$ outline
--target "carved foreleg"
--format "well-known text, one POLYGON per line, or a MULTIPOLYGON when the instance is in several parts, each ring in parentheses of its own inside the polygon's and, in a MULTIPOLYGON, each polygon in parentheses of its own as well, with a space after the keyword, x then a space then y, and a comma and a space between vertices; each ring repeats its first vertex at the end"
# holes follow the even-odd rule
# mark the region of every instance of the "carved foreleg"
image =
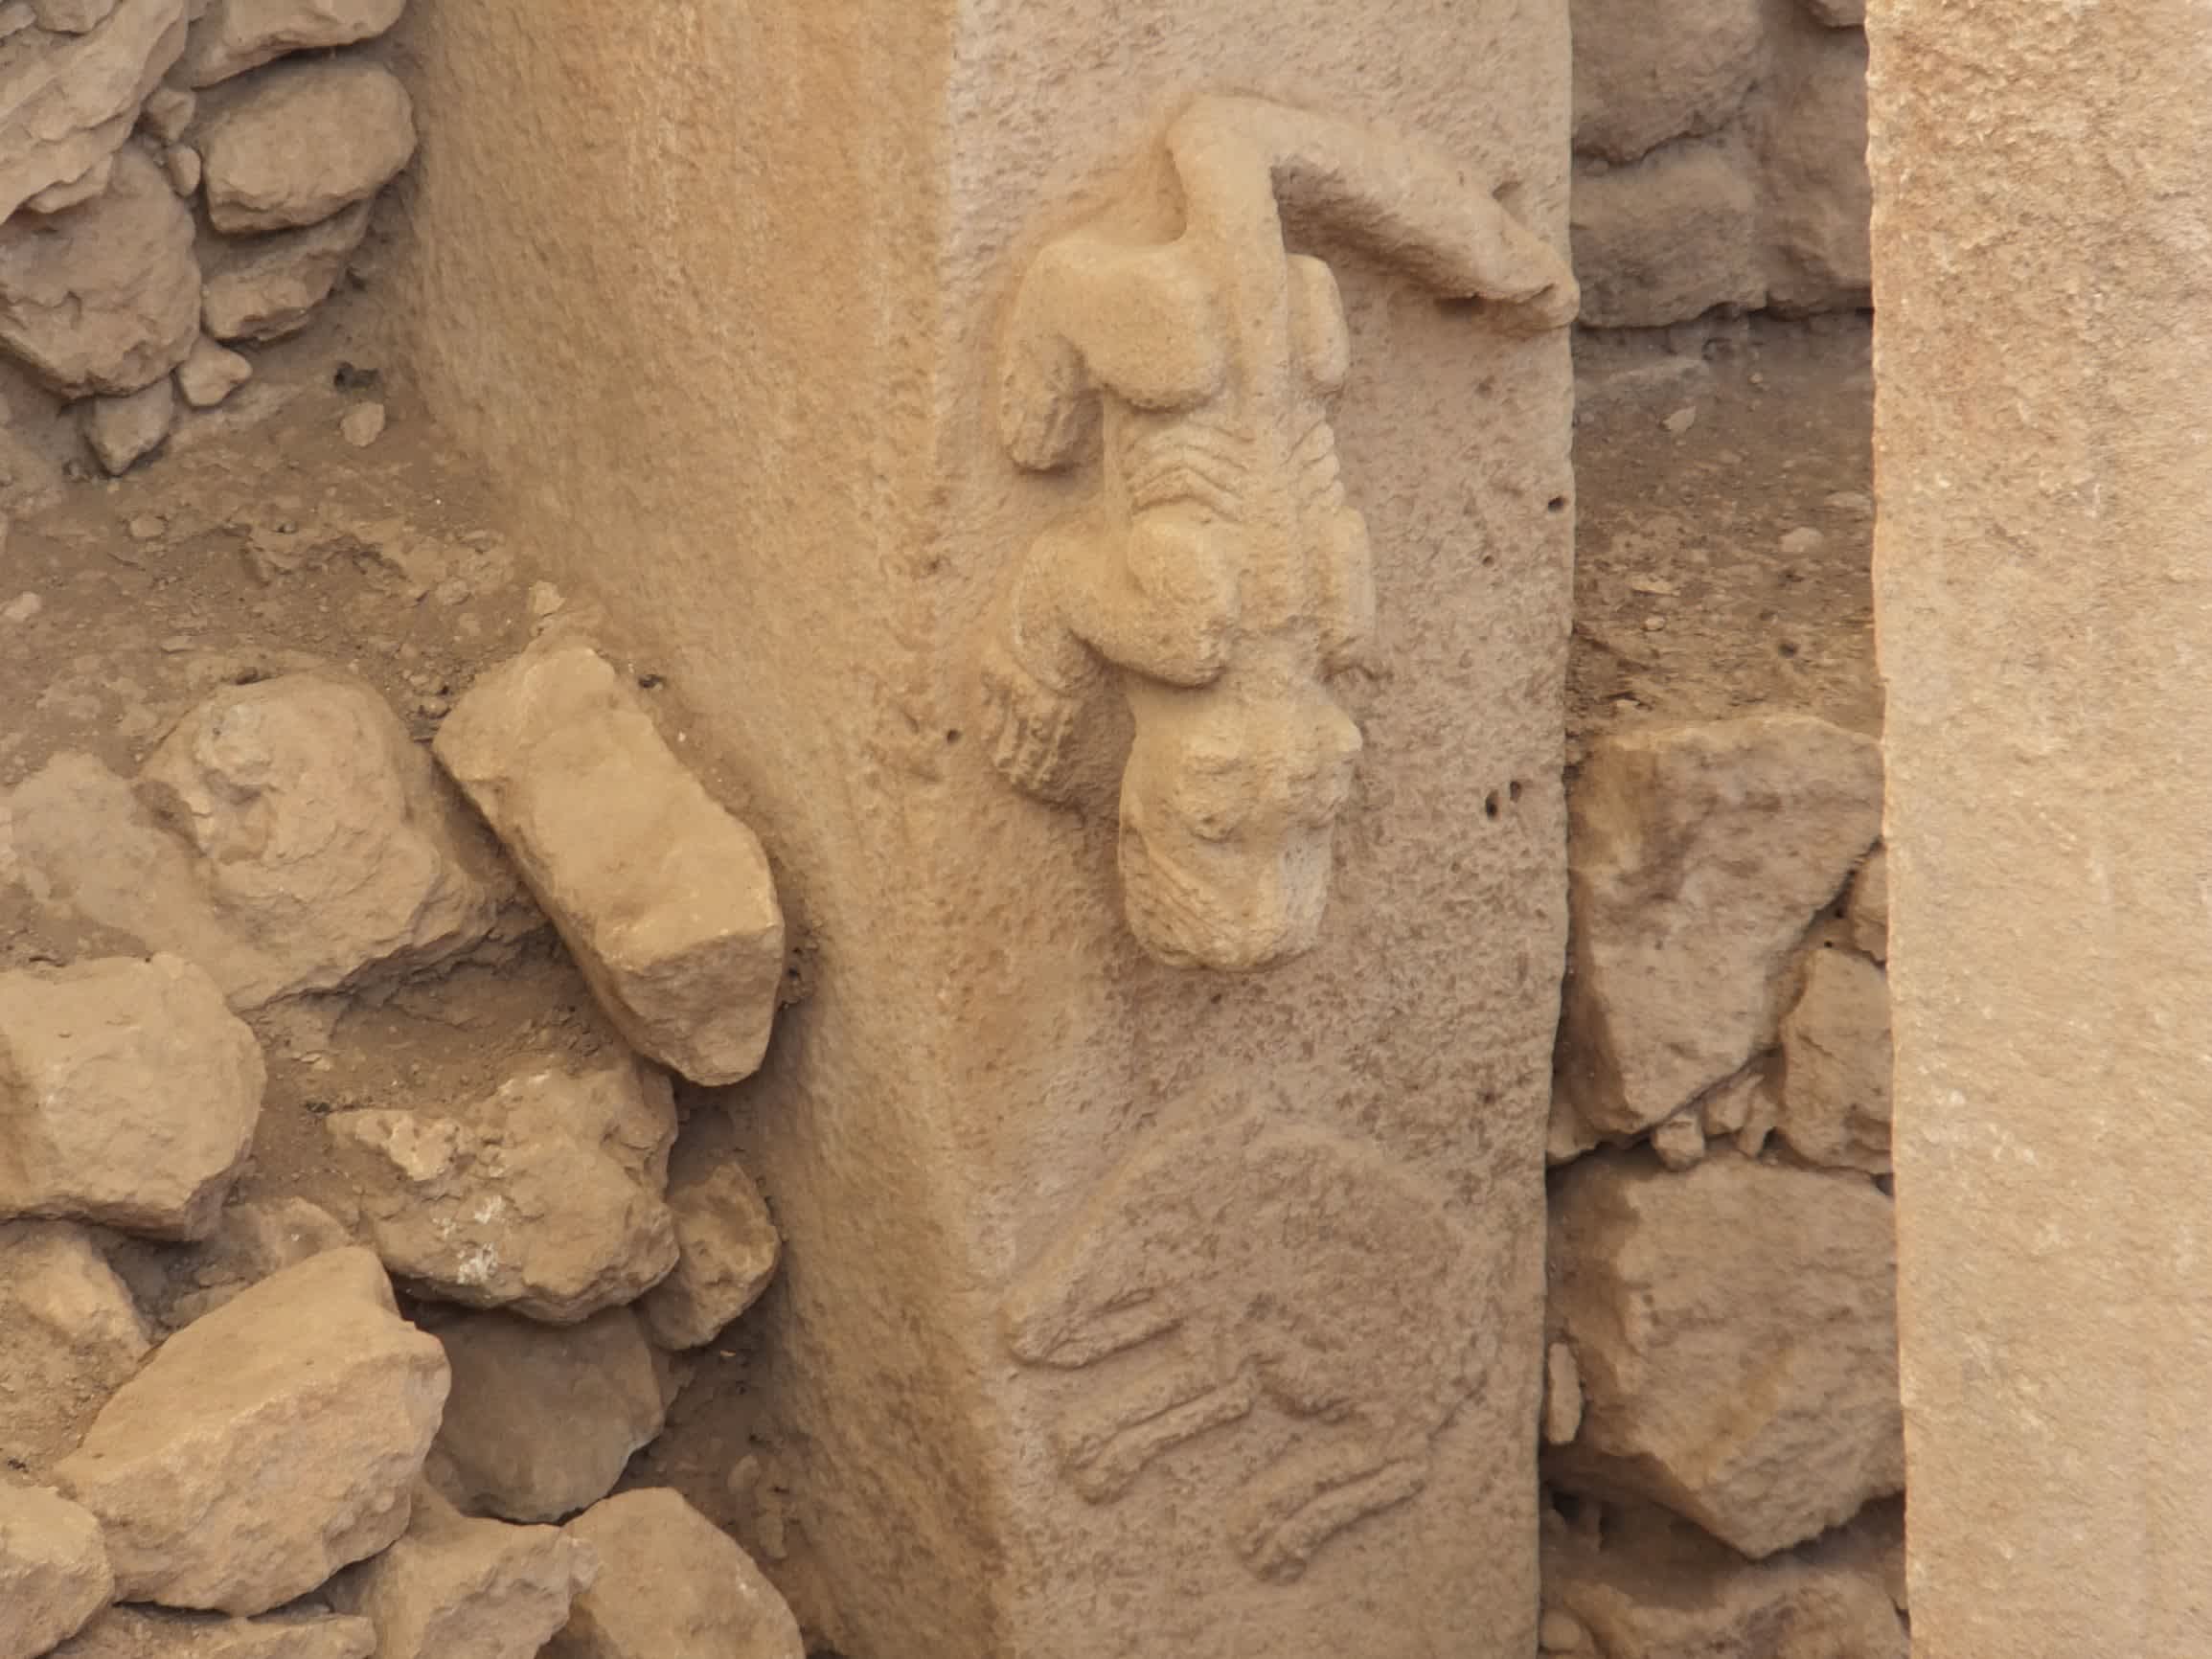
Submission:
POLYGON ((1218 1365, 1184 1359, 1152 1366, 1115 1395, 1108 1405, 1071 1418, 1060 1434, 1063 1464, 1079 1491, 1094 1504, 1121 1496, 1149 1463, 1172 1446, 1245 1416, 1256 1400, 1257 1387, 1248 1375, 1239 1372, 1223 1382, 1218 1365))
POLYGON ((1070 562, 1087 557, 1085 531, 1067 525, 1042 534, 1018 562, 997 625, 986 644, 981 669, 986 698, 994 719, 992 763, 1018 788, 1049 802, 1069 800, 1077 774, 1077 744, 1085 706, 1100 689, 1101 668, 1064 613, 1063 593, 1070 562))
POLYGON ((1322 1543, 1358 1520, 1411 1498, 1425 1487, 1431 1464, 1426 1454, 1396 1458, 1365 1442, 1355 1440, 1327 1443, 1290 1454, 1249 1486, 1233 1534, 1238 1550, 1257 1575, 1281 1580, 1297 1577, 1322 1543))

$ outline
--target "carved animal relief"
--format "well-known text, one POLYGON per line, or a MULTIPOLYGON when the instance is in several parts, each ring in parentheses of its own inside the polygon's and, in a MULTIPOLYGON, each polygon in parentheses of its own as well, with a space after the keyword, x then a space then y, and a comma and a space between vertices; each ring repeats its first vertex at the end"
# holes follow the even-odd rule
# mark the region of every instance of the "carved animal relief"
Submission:
POLYGON ((1262 1579, 1293 1579, 1337 1532, 1416 1495, 1428 1480, 1434 1438, 1480 1380, 1494 1340, 1477 1259, 1438 1193, 1368 1144, 1248 1109, 1161 1137, 1130 1157, 1104 1185, 1079 1218, 1015 1284, 1003 1307, 1007 1341, 1017 1358, 1034 1366, 1097 1371, 1096 1397, 1061 1425, 1059 1454, 1072 1483, 1087 1500, 1104 1503, 1125 1494, 1149 1464, 1173 1448, 1238 1422, 1265 1405, 1301 1424, 1293 1447, 1246 1483, 1232 1501, 1232 1544, 1262 1579))
POLYGON ((1041 535, 1015 567, 983 670, 997 725, 993 760, 1015 784, 1048 801, 1071 798, 1080 744, 1117 680, 1134 725, 1120 792, 1120 867, 1129 924, 1150 953, 1174 965, 1255 969, 1310 947, 1319 929, 1330 881, 1333 825, 1346 798, 1361 734, 1330 691, 1333 676, 1364 662, 1375 611, 1367 529, 1343 489, 1327 405, 1350 366, 1348 327, 1332 269, 1285 246, 1283 217, 1392 263, 1442 296, 1483 298, 1525 330, 1557 329, 1573 316, 1577 290, 1563 261, 1446 160, 1359 125, 1252 99, 1202 98, 1169 128, 1165 148, 1183 209, 1180 234, 1157 242, 1124 234, 1116 212, 1046 246, 1021 282, 1003 352, 999 410, 1004 440, 1017 464, 1042 471, 1070 466, 1097 431, 1105 476, 1087 510, 1041 535))

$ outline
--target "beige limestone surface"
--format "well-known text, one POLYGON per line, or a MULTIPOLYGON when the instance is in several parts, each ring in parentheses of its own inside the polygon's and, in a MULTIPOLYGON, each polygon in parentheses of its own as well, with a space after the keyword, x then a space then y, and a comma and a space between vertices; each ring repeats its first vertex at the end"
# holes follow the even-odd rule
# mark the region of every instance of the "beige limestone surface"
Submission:
POLYGON ((2203 1042, 2212 954, 2205 916, 2205 833, 2212 815, 2212 565, 2206 558, 2212 460, 2203 437, 2212 367, 2212 106, 2203 90, 2204 13, 2192 0, 2082 8, 1880 0, 1870 8, 1876 267, 1879 648, 1887 689, 1889 961, 1898 1044, 1894 1121, 1913 1649, 1923 1659, 2100 1659, 2212 1651, 2202 1564, 2212 1533, 2212 1443, 2203 1430, 2212 1345, 2201 1228, 2212 1089, 2203 1042))
MULTIPOLYGON (((770 1479, 788 1495, 788 1548, 755 1551, 811 1629, 852 1659, 1524 1655, 1535 1648, 1542 1130, 1563 938, 1561 694, 1572 524, 1566 339, 1511 328, 1510 306, 1437 296, 1452 265, 1341 198, 1398 179, 1401 133, 1433 144, 1471 222, 1508 215, 1561 248, 1568 116, 1565 7, 1259 0, 1090 6, 942 0, 608 11, 572 0, 417 7, 401 29, 428 125, 411 200, 401 351, 441 421, 513 489, 519 522, 560 588, 607 607, 611 653, 663 677, 661 706, 693 711, 685 760, 766 846, 807 995, 780 1015, 764 1066, 731 1100, 787 1250, 787 1275, 760 1307, 770 1479), (1228 762, 1265 751, 1271 844, 1301 859, 1284 961, 1251 975, 1169 966, 1139 944, 1116 873, 1124 705, 1179 740, 1188 701, 1154 674, 1127 674, 1082 716, 1105 761, 1054 806, 999 776, 980 662, 1010 569, 1054 525, 1118 509, 1101 491, 1131 454, 1071 442, 1060 468, 1027 471, 1000 442, 998 349, 1019 281, 1048 243, 1103 224, 1138 251, 1174 234, 1192 178, 1248 189, 1250 125, 1231 122, 1224 166, 1175 166, 1163 138, 1196 94, 1243 92, 1354 124, 1386 164, 1334 172, 1294 152, 1276 163, 1277 197, 1333 206, 1288 239, 1327 266, 1287 265, 1266 190, 1210 209, 1242 252, 1154 290, 1172 309, 1131 336, 1174 385, 1060 354, 1053 408, 1137 435, 1150 394, 1200 417, 1270 387, 1256 444, 1304 443, 1308 408, 1330 410, 1340 490, 1364 520, 1377 624, 1371 663, 1333 672, 1310 629, 1357 611, 1356 538, 1302 546, 1327 479, 1266 448, 1245 567, 1277 585, 1220 636, 1240 651, 1228 762), (1360 736, 1349 775, 1300 771, 1346 746, 1308 746, 1325 696, 1360 736), (1336 582, 1334 609, 1295 582, 1336 582)), ((1203 806, 1174 792, 1197 751, 1174 741, 1141 785, 1189 830, 1203 806)), ((1139 625, 1220 613, 1200 598, 1129 612, 1139 625)))

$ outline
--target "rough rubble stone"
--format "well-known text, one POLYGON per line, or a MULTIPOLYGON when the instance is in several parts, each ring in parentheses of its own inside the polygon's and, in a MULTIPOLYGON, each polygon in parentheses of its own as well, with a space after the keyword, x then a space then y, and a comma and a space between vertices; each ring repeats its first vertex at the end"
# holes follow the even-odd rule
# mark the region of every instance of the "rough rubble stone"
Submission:
POLYGON ((1583 1402, 1579 1372, 1573 1349, 1567 1343, 1554 1341, 1547 1346, 1541 1426, 1542 1441, 1547 1444, 1570 1443, 1579 1430, 1583 1410, 1583 1402))
POLYGON ((32 197, 55 185, 78 179, 124 146, 143 102, 180 54, 186 39, 187 0, 117 0, 97 27, 78 34, 25 30, 0 45, 0 221, 32 197))
POLYGON ((160 381, 189 352, 196 334, 200 302, 192 216, 153 160, 134 146, 118 154, 109 187, 102 195, 75 209, 46 216, 20 216, 0 225, 0 344, 52 390, 63 397, 131 394, 160 381))
POLYGON ((1668 147, 1635 163, 1600 171, 1579 168, 1573 184, 1570 216, 1574 268, 1582 286, 1581 321, 1593 328, 1657 327, 1693 318, 1718 307, 1757 307, 1767 295, 1758 225, 1759 194, 1748 157, 1740 146, 1696 139, 1668 147))
POLYGON ((1782 1068, 1777 1132, 1796 1155, 1816 1165, 1884 1174, 1890 1168, 1891 1078, 1893 1058, 1887 981, 1881 967, 1847 950, 1815 951, 1808 965, 1804 990, 1782 1025, 1782 1068))
POLYGON ((566 1622, 574 1598, 596 1578, 597 1560, 588 1546, 553 1527, 514 1527, 499 1521, 466 1517, 424 1487, 415 1494, 413 1517, 405 1535, 376 1559, 339 1575, 327 1591, 333 1605, 371 1619, 378 1631, 377 1659, 531 1659, 566 1622))
POLYGON ((1834 898, 1881 829, 1881 753, 1875 740, 1806 716, 1777 715, 1717 723, 1639 729, 1596 739, 1570 797, 1571 968, 1562 1018, 1561 1080, 1587 1125, 1605 1134, 1638 1134, 1670 1117, 1772 1042, 1787 990, 1785 967, 1816 911, 1834 898))
POLYGON ((1827 28, 1809 18, 1790 18, 1795 26, 1781 32, 1757 124, 1769 307, 1787 315, 1870 306, 1872 190, 1867 165, 1866 39, 1859 30, 1827 28))
POLYGON ((405 0, 209 0, 205 11, 192 27, 179 70, 188 86, 206 87, 292 52, 343 46, 382 34, 398 21, 405 0))
POLYGON ((411 160, 416 143, 411 102, 398 78, 378 64, 357 58, 280 65, 238 83, 239 95, 202 119, 194 139, 204 159, 207 213, 217 230, 235 236, 313 225, 374 194, 411 160))
POLYGON ((207 333, 219 340, 273 341, 298 331, 331 292, 366 232, 371 207, 364 201, 308 228, 254 238, 224 250, 208 273, 201 294, 202 317, 207 333))
POLYGON ((51 215, 86 202, 103 193, 112 182, 117 157, 112 153, 103 157, 76 178, 52 185, 31 196, 23 205, 24 211, 41 215, 51 215))
POLYGON ((645 1296, 638 1307, 654 1340, 667 1349, 685 1350, 708 1343, 757 1300, 775 1273, 781 1240, 763 1196, 745 1170, 737 1164, 728 1134, 718 1132, 718 1118, 700 1114, 678 1135, 671 1160, 668 1197, 680 1255, 675 1268, 645 1296))
POLYGON ((794 1615, 743 1550, 673 1490, 649 1488, 607 1498, 570 1522, 564 1531, 592 1548, 600 1563, 597 1580, 575 1602, 567 1625, 543 1651, 546 1659, 806 1659, 794 1615))
POLYGON ((1762 1557, 1850 1518, 1867 1500, 1904 1489, 1903 1434, 1896 1355, 1895 1248, 1889 1201, 1866 1179, 1717 1155, 1679 1174, 1632 1154, 1596 1155, 1560 1176, 1550 1208, 1551 1333, 1573 1348, 1585 1406, 1575 1441, 1545 1453, 1545 1474, 1559 1489, 1653 1500, 1687 1517, 1746 1556, 1762 1557))
POLYGON ((197 151, 187 146, 171 146, 163 152, 162 163, 166 176, 178 195, 189 198, 198 191, 203 175, 203 164, 197 151))
POLYGON ((1574 139, 1576 151, 1618 162, 1632 161, 1669 140, 1714 131, 1735 117, 1764 65, 1767 35, 1766 9, 1759 0, 1572 0, 1574 139))
POLYGON ((263 1612, 316 1587, 337 1568, 384 1549, 407 1525, 409 1496, 440 1420, 449 1376, 439 1342, 399 1319, 384 1271, 370 1251, 352 1247, 316 1256, 262 1282, 171 1337, 102 1411, 78 1451, 55 1466, 56 1481, 103 1519, 121 1598, 242 1614, 263 1612))
POLYGON ((505 842, 615 1024, 639 1050, 702 1084, 722 1084, 749 1076, 764 1057, 783 973, 784 927, 765 855, 756 836, 716 802, 664 742, 633 690, 588 645, 548 639, 484 677, 462 698, 436 737, 435 752, 505 842))
POLYGON ((326 1211, 303 1197, 282 1196, 235 1202, 224 1208, 208 1238, 185 1248, 125 1244, 116 1250, 112 1261, 147 1317, 164 1332, 174 1330, 226 1304, 247 1287, 310 1257, 353 1243, 345 1228, 326 1211))
POLYGON ((386 1265, 422 1293, 481 1308, 507 1306, 539 1320, 568 1324, 639 1296, 669 1274, 679 1259, 675 1223, 662 1196, 676 1117, 668 1079, 625 1054, 583 1074, 542 1065, 510 1079, 454 1119, 378 1109, 334 1114, 326 1125, 356 1181, 365 1218, 386 1265))
POLYGON ((553 1328, 503 1313, 458 1314, 435 1327, 452 1366, 453 1387, 435 1450, 441 1486, 467 1509, 520 1522, 557 1522, 598 1501, 612 1490, 630 1456, 660 1433, 665 1411, 650 1350, 633 1313, 615 1307, 575 1327, 553 1328))
POLYGON ((1588 1646, 1556 1650, 1586 1652, 1600 1659, 1906 1659, 1907 1635, 1878 1573, 1808 1551, 1751 1563, 1661 1512, 1638 1509, 1608 1515, 1602 1545, 1552 1529, 1545 1541, 1542 1575, 1546 1609, 1571 1619, 1585 1634, 1588 1646))
POLYGON ((138 117, 143 127, 165 145, 175 144, 182 138, 196 114, 197 99, 190 90, 164 83, 148 94, 138 117))
POLYGON ((0 1481, 0 1659, 34 1659, 80 1629, 108 1600, 114 1582, 96 1517, 60 1494, 43 1488, 11 1486, 0 1481))
POLYGON ((83 34, 99 26, 116 10, 117 0, 30 0, 37 26, 48 31, 68 34, 83 34))
POLYGON ((1888 890, 1885 851, 1879 847, 1867 858, 1853 883, 1846 902, 1845 919, 1852 946, 1878 963, 1886 963, 1888 952, 1888 890))
POLYGON ((198 874, 226 921, 269 962, 274 994, 338 988, 374 966, 402 970, 436 965, 484 940, 496 918, 496 897, 469 867, 457 811, 441 797, 433 771, 381 696, 366 684, 332 672, 309 671, 223 689, 189 713, 149 759, 139 777, 140 795, 196 850, 198 874))
POLYGON ((252 376, 251 361, 240 353, 228 350, 203 335, 175 372, 176 384, 185 401, 194 408, 207 408, 220 403, 252 376))
POLYGON ((366 1620, 350 1616, 306 1612, 239 1619, 118 1605, 100 1616, 74 1641, 57 1649, 54 1659, 369 1659, 376 1648, 376 1628, 366 1620))
POLYGON ((0 1215, 69 1216, 166 1238, 195 1239, 213 1228, 226 1191, 250 1150, 265 1079, 263 1060, 252 1033, 229 1012, 215 982, 198 967, 171 955, 146 961, 110 957, 58 969, 32 968, 0 974, 0 1215))
POLYGON ((161 447, 170 434, 175 416, 175 396, 171 383, 166 377, 130 395, 90 399, 83 420, 86 439, 103 471, 118 476, 161 447))
POLYGON ((68 1449, 103 1401, 134 1373, 149 1349, 149 1337, 124 1282, 114 1273, 85 1232, 64 1222, 0 1223, 0 1448, 38 1469, 68 1449))

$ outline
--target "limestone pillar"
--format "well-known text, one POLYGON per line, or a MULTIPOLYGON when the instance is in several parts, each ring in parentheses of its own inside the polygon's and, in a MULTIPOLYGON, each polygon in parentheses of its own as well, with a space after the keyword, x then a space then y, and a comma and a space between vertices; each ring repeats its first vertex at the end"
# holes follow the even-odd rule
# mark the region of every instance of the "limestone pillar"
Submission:
POLYGON ((2212 1652, 2203 1557, 2212 1533, 2212 1349, 2203 1171, 2212 1143, 2212 147, 2203 9, 2194 0, 2095 6, 1881 0, 1870 10, 1877 326, 1879 647, 1888 693, 1887 762, 1897 1074, 1895 1138, 1914 1651, 1924 1659, 2074 1659, 2212 1652))
POLYGON ((730 1107, 787 1243, 784 1279, 762 1306, 766 1457, 790 1522, 765 1564, 849 1659, 1522 1655, 1534 1649, 1543 1123, 1562 949, 1562 684, 1571 560, 1564 5, 1162 0, 1110 6, 927 0, 610 8, 573 0, 416 7, 408 39, 426 138, 402 256, 407 358, 436 418, 509 489, 533 553, 569 592, 601 601, 718 795, 759 831, 777 869, 800 995, 730 1107))

